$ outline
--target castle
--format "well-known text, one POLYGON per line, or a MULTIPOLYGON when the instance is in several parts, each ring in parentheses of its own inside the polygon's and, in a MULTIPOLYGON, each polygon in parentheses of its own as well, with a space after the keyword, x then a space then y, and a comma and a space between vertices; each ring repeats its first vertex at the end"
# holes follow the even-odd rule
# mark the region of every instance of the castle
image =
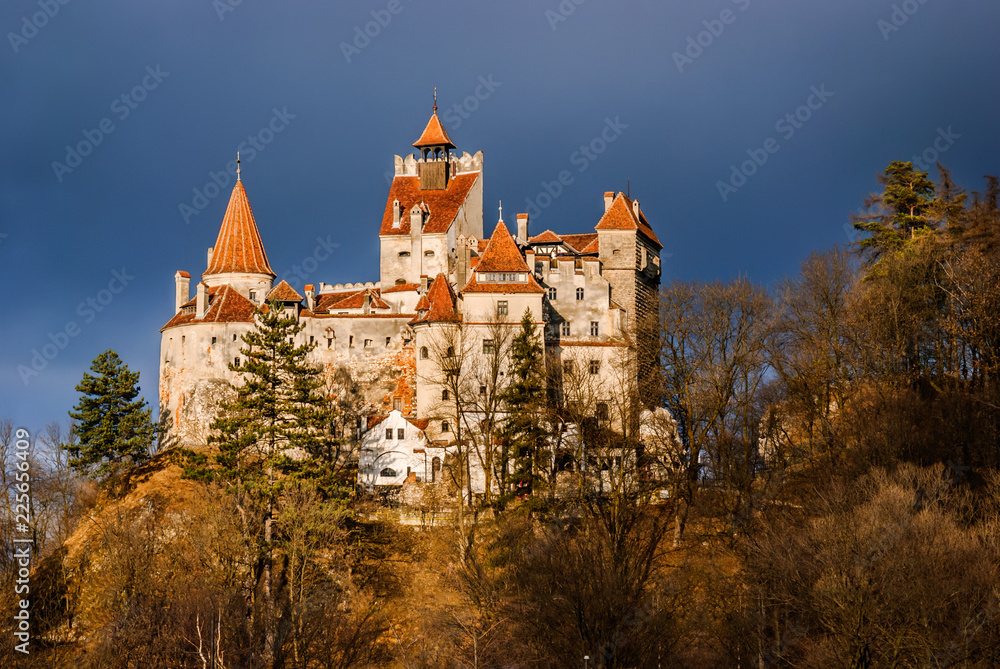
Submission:
MULTIPOLYGON (((513 230, 501 219, 483 235, 483 152, 459 154, 437 115, 437 106, 416 143, 417 155, 395 156, 394 174, 379 229, 380 269, 379 282, 293 286, 276 280, 239 173, 214 246, 208 250, 207 266, 191 297, 190 273, 176 271, 174 316, 161 329, 159 400, 171 440, 191 447, 206 443, 209 425, 234 376, 228 365, 239 359, 243 334, 252 329, 255 308, 274 299, 306 326, 298 336, 316 346, 310 355, 331 377, 344 368, 365 388, 370 416, 359 431, 365 434, 360 465, 369 485, 398 484, 407 477, 434 482, 458 427, 450 416, 447 360, 456 355, 454 348, 476 353, 493 351, 498 323, 518 324, 526 310, 543 334, 547 363, 585 376, 592 391, 594 416, 604 421, 620 394, 615 356, 626 350, 651 351, 654 346, 661 245, 637 202, 622 192, 606 192, 593 232, 560 235, 548 230, 531 236, 528 214, 517 214, 513 230)), ((641 354, 631 357, 627 374, 636 382, 648 373, 652 360, 641 354)))

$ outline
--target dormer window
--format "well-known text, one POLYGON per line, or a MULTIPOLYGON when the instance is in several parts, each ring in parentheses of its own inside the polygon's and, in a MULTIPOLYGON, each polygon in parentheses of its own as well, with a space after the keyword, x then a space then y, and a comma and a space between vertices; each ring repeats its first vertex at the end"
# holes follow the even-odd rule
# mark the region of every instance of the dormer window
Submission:
POLYGON ((256 292, 254 291, 249 291, 249 300, 255 302, 256 300, 256 292))

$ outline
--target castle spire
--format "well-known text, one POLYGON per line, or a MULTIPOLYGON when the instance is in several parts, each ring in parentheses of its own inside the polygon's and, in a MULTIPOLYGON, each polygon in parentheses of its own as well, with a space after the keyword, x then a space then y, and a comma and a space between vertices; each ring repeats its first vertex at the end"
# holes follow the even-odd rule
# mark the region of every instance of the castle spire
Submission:
POLYGON ((412 145, 419 149, 441 149, 446 151, 457 148, 451 141, 438 116, 437 111, 437 90, 435 86, 434 93, 434 99, 432 115, 419 139, 412 145))
POLYGON ((236 172, 237 182, 241 181, 240 153, 238 149, 237 153, 236 166, 237 167, 236 172))
POLYGON ((269 264, 259 232, 242 181, 236 181, 212 254, 211 259, 204 275, 212 275, 238 273, 276 276, 269 264))

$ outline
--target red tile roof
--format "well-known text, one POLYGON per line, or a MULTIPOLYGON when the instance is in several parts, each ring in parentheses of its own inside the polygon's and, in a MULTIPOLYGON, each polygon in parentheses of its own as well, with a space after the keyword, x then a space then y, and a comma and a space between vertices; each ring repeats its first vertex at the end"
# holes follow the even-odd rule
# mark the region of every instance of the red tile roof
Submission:
POLYGON ((367 418, 367 429, 371 429, 386 420, 389 416, 369 415, 367 418))
POLYGON ((623 193, 619 192, 615 198, 611 206, 604 214, 595 229, 600 230, 640 230, 648 239, 661 248, 663 248, 642 212, 636 217, 633 208, 632 200, 623 193))
POLYGON ((395 285, 389 288, 383 289, 381 291, 382 294, 401 292, 407 292, 414 291, 418 290, 419 286, 418 284, 410 283, 395 285))
POLYGON ((404 421, 405 420, 416 427, 421 430, 426 430, 427 426, 428 426, 430 421, 427 419, 415 419, 404 417, 404 421))
POLYGON ((181 277, 190 278, 190 274, 186 271, 180 270, 177 272, 181 277))
POLYGON ((543 233, 529 238, 529 241, 533 243, 560 243, 563 239, 550 230, 545 230, 543 233))
POLYGON ((595 237, 591 243, 580 251, 581 254, 595 254, 599 253, 599 240, 595 234, 595 237))
POLYGON ((196 298, 182 306, 182 311, 174 316, 161 330, 190 323, 227 322, 253 322, 256 306, 228 284, 209 288, 207 297, 209 301, 208 309, 204 317, 200 319, 196 318, 196 313, 185 313, 184 307, 196 306, 196 298))
POLYGON ((476 267, 476 272, 529 272, 529 269, 517 245, 504 223, 499 221, 491 237, 488 245, 476 267))
POLYGON ((379 297, 378 291, 367 289, 346 293, 322 294, 314 310, 315 312, 339 309, 359 309, 364 307, 364 297, 366 293, 371 295, 370 307, 374 309, 388 309, 392 308, 379 297))
POLYGON ((420 190, 420 182, 417 176, 395 176, 388 196, 379 235, 410 235, 410 221, 409 210, 416 204, 423 202, 428 206, 430 214, 422 230, 427 233, 443 233, 447 231, 479 176, 479 171, 455 175, 449 180, 447 188, 440 190, 420 190), (393 227, 393 200, 398 200, 402 209, 402 213, 399 227, 393 227))
POLYGON ((211 262, 204 274, 239 273, 249 273, 275 275, 270 266, 263 245, 242 181, 237 181, 231 196, 214 249, 211 262))
POLYGON ((563 242, 579 253, 583 253, 585 248, 586 248, 597 239, 597 233, 587 233, 583 234, 562 235, 563 242))
POLYGON ((461 320, 456 310, 456 296, 444 274, 440 273, 433 281, 426 295, 430 307, 425 313, 412 321, 414 323, 437 322, 457 322, 461 320))
POLYGON ((529 273, 527 283, 504 283, 482 282, 477 281, 475 273, 462 291, 463 294, 472 292, 481 293, 536 293, 540 294, 545 292, 543 288, 538 284, 533 275, 529 273))
POLYGON ((443 145, 451 149, 456 148, 448 136, 435 110, 432 115, 419 139, 412 145, 418 148, 443 145))
POLYGON ((297 303, 302 301, 303 297, 289 285, 286 281, 282 280, 279 284, 274 287, 268 294, 265 301, 277 300, 283 302, 292 302, 297 303))

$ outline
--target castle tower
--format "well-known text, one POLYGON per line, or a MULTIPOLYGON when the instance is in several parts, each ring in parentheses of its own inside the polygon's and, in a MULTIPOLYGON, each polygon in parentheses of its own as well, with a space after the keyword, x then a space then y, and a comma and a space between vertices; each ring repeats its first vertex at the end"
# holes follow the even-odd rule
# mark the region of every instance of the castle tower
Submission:
POLYGON ((275 275, 270 266, 242 181, 238 178, 233 190, 215 245, 208 253, 207 268, 201 279, 208 288, 224 285, 230 286, 252 302, 260 303, 271 289, 275 275))
POLYGON ((417 155, 395 156, 395 171, 380 230, 380 286, 384 290, 406 285, 415 287, 442 273, 450 278, 455 272, 458 259, 457 240, 459 236, 482 238, 482 153, 457 155, 451 154, 455 147, 437 114, 436 99, 432 114, 419 138, 413 145, 418 151, 417 155))

